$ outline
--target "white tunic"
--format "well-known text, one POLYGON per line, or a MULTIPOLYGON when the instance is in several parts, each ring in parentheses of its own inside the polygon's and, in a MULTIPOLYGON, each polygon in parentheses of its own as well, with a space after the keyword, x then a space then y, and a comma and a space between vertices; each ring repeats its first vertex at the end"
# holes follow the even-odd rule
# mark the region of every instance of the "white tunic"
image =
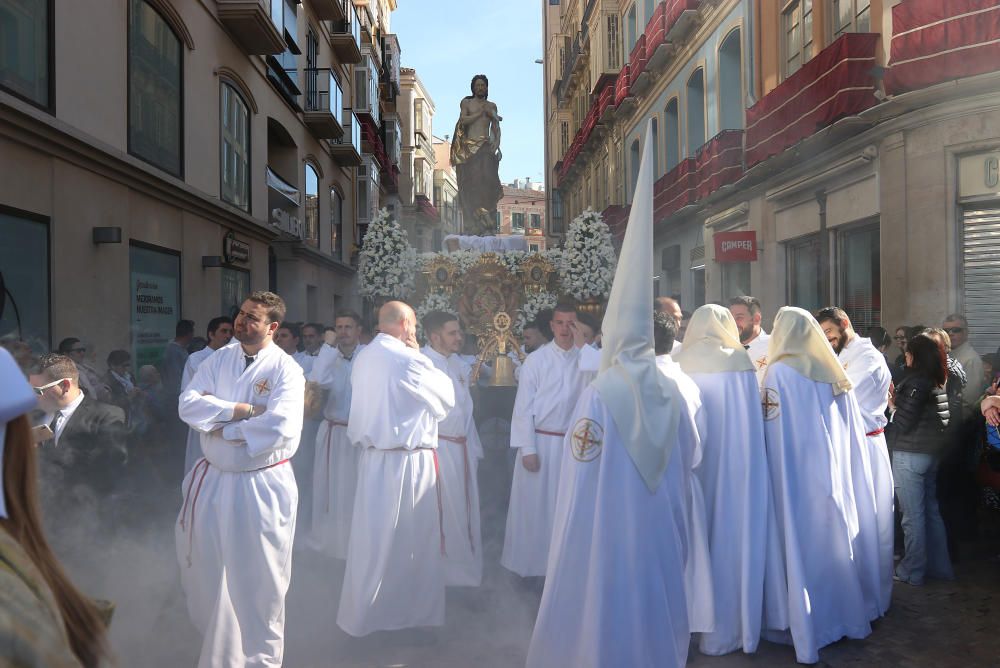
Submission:
POLYGON ((312 473, 313 479, 311 547, 340 559, 346 559, 357 481, 357 473, 361 450, 347 439, 347 426, 352 394, 351 375, 354 360, 364 346, 358 345, 348 360, 338 348, 323 345, 308 379, 328 393, 317 433, 312 473))
POLYGON ((688 549, 685 524, 686 494, 692 476, 684 455, 692 451, 695 438, 691 416, 682 414, 676 447, 664 476, 654 493, 650 492, 622 444, 612 416, 593 387, 585 389, 569 422, 574 426, 562 452, 560 488, 544 589, 527 657, 527 668, 677 667, 686 664, 690 635, 685 588, 684 565, 688 549))
POLYGON ((545 572, 559 483, 561 452, 570 417, 582 390, 593 379, 594 373, 580 369, 581 354, 574 346, 564 351, 553 341, 533 352, 520 368, 519 381, 512 418, 510 447, 519 449, 514 469, 501 563, 506 568, 522 576, 543 576, 545 572), (522 465, 523 456, 537 454, 540 461, 540 471, 530 473, 522 465))
POLYGON ((357 356, 351 375, 353 390, 347 430, 349 440, 364 448, 359 465, 350 542, 337 622, 345 632, 358 637, 375 631, 439 625, 444 623, 445 590, 442 555, 444 543, 441 527, 441 501, 436 483, 438 424, 455 405, 453 382, 422 354, 390 336, 381 333, 357 356))
MULTIPOLYGON (((208 346, 189 355, 185 364, 182 376, 181 389, 184 390, 193 378, 199 365, 216 351, 208 346)), ((200 432, 189 427, 186 444, 184 475, 188 474, 193 467, 196 461, 202 457, 200 438, 200 432)))
POLYGON ((767 509, 771 501, 758 382, 753 371, 748 370, 689 374, 699 388, 706 417, 701 464, 695 469, 704 493, 710 544, 712 578, 715 598, 715 631, 700 636, 700 649, 703 654, 719 655, 742 649, 746 654, 755 652, 759 641, 762 615, 766 549, 767 509))
POLYGON ((296 520, 297 488, 288 460, 297 451, 304 407, 304 380, 300 367, 273 343, 262 349, 247 369, 240 342, 234 341, 202 363, 179 399, 179 417, 200 433, 204 458, 198 461, 183 483, 184 500, 175 530, 177 552, 191 619, 204 636, 199 667, 281 666, 283 653, 284 603, 291 572, 291 554, 296 520), (235 403, 266 405, 266 412, 250 419, 232 422, 235 403))
POLYGON ((856 560, 863 557, 856 548, 860 534, 852 471, 852 450, 862 450, 861 414, 851 392, 834 395, 832 385, 812 381, 780 361, 769 367, 763 391, 766 442, 775 513, 769 513, 769 530, 777 536, 779 551, 768 556, 765 596, 767 638, 794 644, 798 662, 817 663, 819 649, 844 637, 862 639, 871 633, 869 609, 856 560))
MULTIPOLYGON (((894 518, 893 497, 894 493, 891 464, 883 431, 887 423, 886 412, 891 375, 883 355, 873 346, 868 338, 855 337, 838 355, 853 386, 853 392, 861 410, 870 458, 876 517, 879 555, 878 574, 879 583, 878 610, 880 615, 885 613, 891 602, 893 578, 894 518)), ((862 530, 873 529, 863 525, 862 530)))
POLYGON ((484 456, 474 420, 472 399, 469 389, 472 368, 455 353, 446 357, 428 346, 421 350, 435 366, 449 376, 453 383, 456 401, 455 406, 438 425, 439 485, 441 489, 443 512, 443 527, 446 543, 445 566, 445 581, 448 586, 477 586, 481 585, 483 565, 480 523, 480 504, 478 484, 478 460, 484 456))
POLYGON ((685 583, 687 595, 688 619, 691 632, 710 632, 714 630, 714 599, 707 516, 703 491, 699 478, 694 473, 703 461, 703 434, 707 432, 706 422, 709 416, 704 411, 699 388, 672 358, 670 354, 658 355, 655 360, 658 370, 676 383, 685 402, 685 409, 681 414, 681 422, 687 425, 686 431, 689 435, 682 440, 677 451, 685 467, 685 477, 688 482, 688 493, 682 497, 684 504, 684 521, 687 550, 685 560, 685 583))
POLYGON ((768 350, 770 342, 770 335, 762 329, 757 337, 748 345, 747 352, 751 360, 754 364, 758 381, 758 385, 763 385, 764 377, 767 369, 768 361, 768 350))
POLYGON ((298 351, 292 355, 293 359, 301 366, 306 378, 311 373, 318 358, 318 353, 315 355, 303 350, 304 351, 298 351))

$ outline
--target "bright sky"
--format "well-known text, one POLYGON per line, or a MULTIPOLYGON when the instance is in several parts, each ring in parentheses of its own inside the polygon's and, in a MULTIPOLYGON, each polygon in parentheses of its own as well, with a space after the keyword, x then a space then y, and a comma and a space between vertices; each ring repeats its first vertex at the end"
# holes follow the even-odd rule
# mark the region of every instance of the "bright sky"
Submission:
POLYGON ((504 0, 500 2, 475 0, 399 0, 398 9, 391 15, 391 31, 399 36, 402 66, 415 69, 435 104, 434 135, 441 137, 453 134, 461 99, 470 93, 471 78, 479 72, 489 78, 489 99, 497 104, 502 121, 500 178, 504 184, 527 177, 541 183, 543 168, 543 66, 533 62, 543 56, 542 35, 542 3, 538 0, 504 0))

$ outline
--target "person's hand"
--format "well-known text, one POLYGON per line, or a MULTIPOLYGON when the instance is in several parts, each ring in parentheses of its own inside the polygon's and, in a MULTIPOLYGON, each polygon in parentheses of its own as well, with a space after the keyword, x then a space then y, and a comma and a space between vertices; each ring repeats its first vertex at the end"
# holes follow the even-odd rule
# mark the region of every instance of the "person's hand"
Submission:
POLYGON ((1000 397, 996 396, 992 396, 984 399, 981 404, 981 411, 987 422, 994 427, 1000 426, 1000 397))
POLYGON ((531 454, 522 456, 522 464, 527 471, 532 472, 538 472, 540 469, 540 461, 537 454, 531 454))
POLYGON ((405 338, 403 340, 404 344, 413 349, 418 350, 420 349, 420 345, 415 336, 415 332, 411 332, 406 334, 405 338))
POLYGON ((1000 377, 996 377, 993 381, 986 389, 986 396, 994 396, 1000 393, 1000 377))
POLYGON ((582 348, 586 343, 583 332, 577 321, 571 321, 569 324, 573 337, 573 341, 576 348, 582 348))

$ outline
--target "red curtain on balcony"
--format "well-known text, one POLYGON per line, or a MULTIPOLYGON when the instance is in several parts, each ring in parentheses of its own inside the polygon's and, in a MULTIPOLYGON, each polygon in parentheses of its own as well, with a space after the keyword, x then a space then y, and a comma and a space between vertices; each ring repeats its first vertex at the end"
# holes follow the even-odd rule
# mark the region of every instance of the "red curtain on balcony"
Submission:
POLYGON ((684 11, 693 10, 697 10, 702 0, 665 0, 665 14, 664 21, 665 31, 669 32, 684 11))
POLYGON ((878 102, 873 93, 875 82, 872 70, 876 64, 875 50, 879 35, 871 33, 849 33, 841 36, 801 68, 766 95, 746 112, 746 166, 750 167, 782 151, 843 117, 856 114, 878 102))
POLYGON ((625 99, 630 96, 630 87, 629 66, 627 62, 623 67, 617 79, 616 84, 615 102, 616 106, 620 106, 625 99))
POLYGON ((696 201, 696 173, 697 167, 695 158, 689 157, 681 161, 654 184, 654 221, 658 221, 675 212, 683 207, 696 201))
POLYGON ((946 81, 997 70, 1000 62, 1000 5, 994 0, 907 0, 892 8, 893 34, 891 49, 890 66, 884 80, 887 93, 897 94, 929 86, 946 81))
POLYGON ((646 26, 644 33, 645 37, 646 61, 650 59, 657 48, 664 42, 666 33, 666 25, 664 19, 667 2, 660 2, 656 7, 646 26))
POLYGON ((698 200, 704 199, 723 186, 736 182, 743 174, 743 130, 724 130, 707 142, 699 151, 696 157, 696 196, 698 200))

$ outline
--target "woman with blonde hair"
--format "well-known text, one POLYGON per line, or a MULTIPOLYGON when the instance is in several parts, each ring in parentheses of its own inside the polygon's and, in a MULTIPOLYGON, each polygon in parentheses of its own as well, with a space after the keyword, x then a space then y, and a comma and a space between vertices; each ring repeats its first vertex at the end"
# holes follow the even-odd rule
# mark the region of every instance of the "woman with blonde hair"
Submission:
POLYGON ((0 592, 0 654, 9 665, 90 668, 106 663, 109 655, 106 643, 105 626, 95 605, 76 589, 56 559, 43 533, 38 500, 34 433, 26 414, 35 408, 37 388, 32 390, 8 351, 0 350, 0 431, 0 447, 2 470, 0 481, 0 592))

